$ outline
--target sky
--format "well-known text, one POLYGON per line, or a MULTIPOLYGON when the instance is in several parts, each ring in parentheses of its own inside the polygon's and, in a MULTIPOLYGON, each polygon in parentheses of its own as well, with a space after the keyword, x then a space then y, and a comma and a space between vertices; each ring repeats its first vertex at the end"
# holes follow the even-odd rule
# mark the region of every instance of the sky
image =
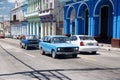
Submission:
MULTIPOLYGON (((0 0, 0 20, 1 22, 1 18, 4 14, 5 19, 9 19, 10 15, 10 12, 11 10, 14 6, 15 0, 0 0)), ((18 2, 21 2, 25 0, 23 0, 18 0, 18 2)), ((59 0, 62 1, 66 1, 64 0, 59 0)))
MULTIPOLYGON (((0 22, 2 19, 1 18, 4 14, 5 19, 9 19, 10 15, 10 12, 11 10, 14 6, 15 0, 0 0, 0 22)), ((19 2, 24 0, 18 0, 19 2)))

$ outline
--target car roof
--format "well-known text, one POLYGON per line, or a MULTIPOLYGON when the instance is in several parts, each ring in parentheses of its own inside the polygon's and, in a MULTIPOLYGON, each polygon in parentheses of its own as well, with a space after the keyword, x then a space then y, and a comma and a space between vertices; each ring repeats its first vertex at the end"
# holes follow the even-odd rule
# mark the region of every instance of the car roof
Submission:
POLYGON ((88 35, 73 35, 71 36, 75 36, 80 37, 78 36, 85 37, 92 37, 88 35))
POLYGON ((68 36, 60 35, 48 35, 45 37, 66 37, 68 36))
POLYGON ((35 35, 23 35, 26 36, 37 36, 35 35))

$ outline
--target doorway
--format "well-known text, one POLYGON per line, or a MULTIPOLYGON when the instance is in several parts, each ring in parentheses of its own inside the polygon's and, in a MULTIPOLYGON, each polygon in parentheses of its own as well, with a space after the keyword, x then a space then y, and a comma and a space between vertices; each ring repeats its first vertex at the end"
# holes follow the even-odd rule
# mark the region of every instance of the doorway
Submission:
POLYGON ((107 6, 105 6, 101 8, 100 22, 100 36, 103 38, 107 38, 108 32, 108 17, 109 13, 108 15, 109 11, 109 7, 107 6))
POLYGON ((88 9, 85 9, 85 25, 84 34, 87 35, 88 35, 88 9))
POLYGON ((102 8, 101 6, 100 19, 100 28, 99 33, 100 31, 101 42, 106 43, 110 43, 111 41, 112 40, 108 38, 108 30, 109 26, 108 28, 109 24, 109 6, 103 6, 102 8))

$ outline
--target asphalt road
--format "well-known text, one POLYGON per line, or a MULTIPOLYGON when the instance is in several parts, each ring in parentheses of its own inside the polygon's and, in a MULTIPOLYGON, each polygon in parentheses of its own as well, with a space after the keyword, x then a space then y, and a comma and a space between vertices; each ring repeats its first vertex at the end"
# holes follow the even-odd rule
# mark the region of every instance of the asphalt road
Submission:
POLYGON ((61 57, 57 59, 53 59, 51 56, 47 55, 41 55, 39 50, 35 49, 27 50, 21 49, 19 46, 19 40, 11 39, 0 39, 0 80, 120 80, 120 52, 116 51, 108 51, 103 49, 99 49, 99 51, 95 54, 83 53, 79 54, 77 58, 72 58, 71 56, 67 56, 61 57))

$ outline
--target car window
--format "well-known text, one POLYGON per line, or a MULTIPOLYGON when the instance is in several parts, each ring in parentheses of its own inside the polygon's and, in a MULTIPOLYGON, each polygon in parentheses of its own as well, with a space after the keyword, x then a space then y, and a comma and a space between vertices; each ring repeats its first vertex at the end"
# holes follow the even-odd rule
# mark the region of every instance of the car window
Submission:
POLYGON ((32 35, 30 36, 26 36, 26 39, 37 39, 37 37, 32 35))
POLYGON ((76 41, 77 39, 77 37, 75 36, 71 36, 70 39, 72 41, 76 41))
POLYGON ((93 37, 83 36, 78 37, 81 39, 79 40, 94 40, 94 38, 93 37))
POLYGON ((52 37, 52 42, 55 43, 66 43, 67 39, 67 37, 54 37, 53 39, 52 37))
POLYGON ((47 37, 44 37, 43 40, 45 42, 47 42, 47 37))
POLYGON ((48 43, 51 43, 51 38, 48 37, 47 40, 48 43))

